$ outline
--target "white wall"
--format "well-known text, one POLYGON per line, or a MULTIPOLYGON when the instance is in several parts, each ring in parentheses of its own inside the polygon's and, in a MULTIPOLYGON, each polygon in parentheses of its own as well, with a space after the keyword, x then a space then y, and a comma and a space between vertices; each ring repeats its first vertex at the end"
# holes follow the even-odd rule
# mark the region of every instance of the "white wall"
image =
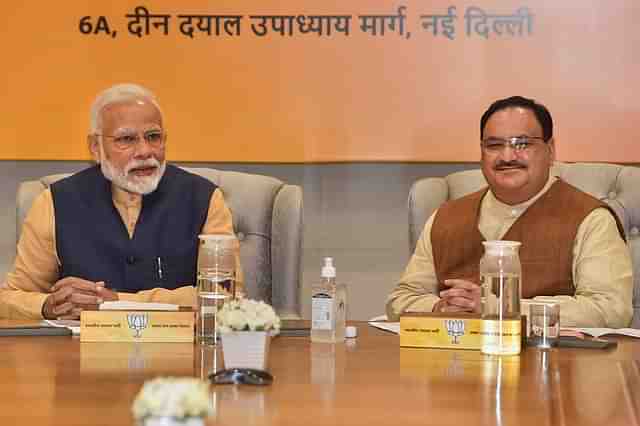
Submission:
MULTIPOLYGON (((310 284, 318 279, 323 256, 334 256, 339 279, 349 285, 349 318, 363 320, 384 312, 384 300, 405 266, 409 256, 406 201, 411 184, 420 177, 441 176, 457 171, 478 168, 477 164, 390 164, 386 163, 290 165, 196 163, 179 165, 215 168, 268 175, 304 187, 304 216, 303 291, 304 297, 303 314, 307 319, 310 314, 310 284)), ((73 162, 0 161, 0 207, 0 272, 2 278, 11 266, 15 253, 15 195, 19 182, 55 173, 73 172, 87 167, 89 163, 73 162)))

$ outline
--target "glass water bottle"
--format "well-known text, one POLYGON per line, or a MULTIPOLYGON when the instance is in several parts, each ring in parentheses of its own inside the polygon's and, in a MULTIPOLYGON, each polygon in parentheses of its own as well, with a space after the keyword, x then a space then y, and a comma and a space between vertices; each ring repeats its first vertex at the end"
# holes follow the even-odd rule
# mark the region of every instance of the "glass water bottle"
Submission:
POLYGON ((481 351, 486 354, 499 355, 518 355, 521 350, 521 313, 520 309, 521 287, 521 265, 518 252, 521 243, 513 241, 483 241, 485 252, 480 262, 481 297, 482 313, 482 325, 483 335, 481 351))

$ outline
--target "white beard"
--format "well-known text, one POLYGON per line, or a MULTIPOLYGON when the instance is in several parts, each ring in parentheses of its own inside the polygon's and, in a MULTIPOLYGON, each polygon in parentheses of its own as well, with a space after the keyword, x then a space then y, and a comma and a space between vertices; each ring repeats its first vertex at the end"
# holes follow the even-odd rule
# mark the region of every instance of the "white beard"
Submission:
POLYGON ((121 189, 133 193, 144 195, 148 194, 156 190, 159 183, 166 169, 166 160, 161 164, 157 159, 153 158, 146 160, 133 160, 128 163, 122 171, 118 169, 106 159, 103 151, 100 164, 101 170, 105 178, 121 189), (158 167, 157 172, 153 175, 140 177, 133 175, 129 176, 129 173, 132 169, 141 167, 158 167))

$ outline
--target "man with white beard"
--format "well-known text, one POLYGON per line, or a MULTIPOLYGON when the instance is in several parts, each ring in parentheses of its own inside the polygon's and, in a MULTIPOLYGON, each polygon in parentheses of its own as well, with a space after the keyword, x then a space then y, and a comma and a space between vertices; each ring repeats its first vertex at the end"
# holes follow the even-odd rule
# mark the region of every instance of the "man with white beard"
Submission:
MULTIPOLYGON (((97 97, 91 108, 88 145, 96 165, 57 182, 38 196, 24 222, 14 266, 0 292, 0 318, 78 318, 83 309, 93 308, 104 301, 122 300, 164 302, 190 306, 195 303, 196 260, 199 234, 233 234, 232 219, 220 189, 208 180, 167 164, 165 158, 167 136, 160 108, 155 96, 148 89, 132 84, 120 84, 107 89, 97 97)), ((237 286, 241 288, 242 274, 237 273, 237 286)))

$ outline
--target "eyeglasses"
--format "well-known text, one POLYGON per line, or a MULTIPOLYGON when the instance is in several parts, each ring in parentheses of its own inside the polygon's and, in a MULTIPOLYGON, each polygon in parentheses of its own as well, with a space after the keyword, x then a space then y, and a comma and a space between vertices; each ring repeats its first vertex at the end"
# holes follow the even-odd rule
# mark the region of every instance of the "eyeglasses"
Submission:
MULTIPOLYGON (((138 132, 128 132, 120 135, 111 135, 97 134, 95 135, 113 139, 114 145, 121 150, 129 150, 139 143, 141 139, 138 132)), ((163 145, 166 136, 166 132, 157 129, 147 131, 142 134, 142 138, 153 148, 157 148, 163 145)))
POLYGON ((489 153, 498 153, 508 146, 518 152, 530 152, 535 146, 546 142, 543 137, 527 136, 514 136, 516 137, 503 138, 491 137, 481 141, 481 145, 484 150, 489 153))
POLYGON ((268 372, 261 370, 246 368, 233 368, 229 369, 225 369, 209 375, 210 380, 215 384, 237 384, 260 385, 267 385, 271 384, 273 380, 273 376, 268 372))

